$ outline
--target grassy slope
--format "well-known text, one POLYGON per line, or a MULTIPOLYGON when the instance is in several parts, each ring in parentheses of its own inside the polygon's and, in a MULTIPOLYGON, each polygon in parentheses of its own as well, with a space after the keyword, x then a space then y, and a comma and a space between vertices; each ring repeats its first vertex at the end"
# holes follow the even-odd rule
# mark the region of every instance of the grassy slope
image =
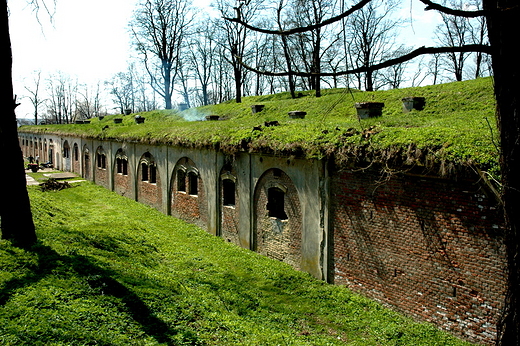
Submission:
POLYGON ((187 146, 204 147, 218 146, 223 150, 231 152, 242 150, 290 154, 316 158, 332 155, 339 160, 377 160, 387 162, 424 165, 430 160, 454 164, 476 164, 494 174, 498 174, 498 156, 492 82, 491 78, 424 87, 372 92, 361 92, 342 89, 324 90, 322 98, 315 98, 308 92, 301 98, 292 100, 287 93, 244 98, 242 105, 231 102, 188 110, 180 114, 187 119, 203 119, 205 115, 214 114, 226 117, 227 121, 183 121, 175 111, 158 111, 141 114, 148 119, 144 125, 135 125, 131 116, 125 117, 122 125, 113 124, 112 119, 117 116, 110 116, 101 121, 94 119, 90 125, 54 125, 25 127, 27 131, 58 133, 75 133, 85 136, 126 140, 141 140, 187 146), (383 117, 359 121, 355 114, 354 102, 369 101, 385 102, 383 117), (402 114, 401 98, 409 96, 426 96, 426 110, 402 114), (294 110, 307 111, 307 117, 303 120, 288 120, 287 113, 294 110), (250 106, 254 104, 262 104, 266 106, 262 112, 252 115, 250 106), (277 121, 282 125, 273 127, 264 127, 264 121, 277 121), (370 136, 365 135, 370 128, 370 136), (260 130, 254 128, 262 125, 260 130), (110 126, 103 130, 104 125, 110 126))
POLYGON ((301 272, 296 272, 286 265, 226 243, 194 226, 172 218, 85 181, 61 192, 42 192, 36 187, 29 187, 40 244, 30 252, 14 248, 4 241, 0 242, 0 345, 11 345, 285 345, 465 345, 428 325, 415 323, 341 287, 329 285, 301 272))

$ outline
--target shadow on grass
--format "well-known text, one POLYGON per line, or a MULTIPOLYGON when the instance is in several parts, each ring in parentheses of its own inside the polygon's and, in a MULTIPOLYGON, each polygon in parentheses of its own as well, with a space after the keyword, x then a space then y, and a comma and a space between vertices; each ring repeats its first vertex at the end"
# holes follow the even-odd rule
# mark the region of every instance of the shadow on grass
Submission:
POLYGON ((0 291, 0 306, 5 305, 13 294, 19 289, 33 285, 48 276, 55 275, 55 272, 60 270, 60 267, 66 267, 78 276, 85 279, 91 287, 96 289, 104 295, 109 295, 114 297, 120 299, 126 308, 126 312, 130 314, 134 321, 140 325, 144 333, 152 337, 159 343, 167 345, 175 345, 172 339, 178 332, 156 316, 137 294, 133 292, 115 279, 116 273, 102 268, 94 263, 90 258, 79 255, 64 256, 59 254, 50 247, 38 244, 30 250, 38 256, 38 262, 31 272, 23 277, 10 280, 5 283, 0 291))

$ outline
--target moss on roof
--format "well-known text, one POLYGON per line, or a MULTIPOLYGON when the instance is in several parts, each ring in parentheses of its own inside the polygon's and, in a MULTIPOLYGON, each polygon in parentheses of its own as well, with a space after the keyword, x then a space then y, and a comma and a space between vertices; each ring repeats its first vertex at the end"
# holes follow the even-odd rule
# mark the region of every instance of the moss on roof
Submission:
POLYGON ((90 124, 23 126, 21 132, 72 135, 89 138, 147 142, 201 148, 217 148, 231 154, 242 151, 260 152, 309 158, 333 157, 339 163, 352 162, 360 165, 376 161, 392 167, 412 166, 433 167, 442 175, 452 173, 460 167, 475 167, 489 172, 495 176, 499 174, 495 103, 492 78, 481 79, 430 86, 371 92, 362 92, 350 89, 337 89, 323 90, 322 97, 316 98, 312 92, 305 92, 297 99, 291 99, 288 93, 260 96, 245 97, 240 104, 230 101, 220 104, 189 109, 182 112, 167 110, 140 113, 146 120, 144 124, 135 124, 134 114, 126 116, 115 115, 92 119, 90 124), (385 102, 382 117, 358 120, 354 103, 367 102, 385 102), (401 99, 410 96, 426 97, 425 110, 403 113, 401 99), (288 112, 297 110, 307 112, 305 119, 289 119, 288 112), (259 104, 264 105, 263 111, 253 114, 251 106, 259 104), (219 115, 220 121, 203 121, 207 115, 219 115), (122 124, 115 124, 113 118, 123 118, 122 124))

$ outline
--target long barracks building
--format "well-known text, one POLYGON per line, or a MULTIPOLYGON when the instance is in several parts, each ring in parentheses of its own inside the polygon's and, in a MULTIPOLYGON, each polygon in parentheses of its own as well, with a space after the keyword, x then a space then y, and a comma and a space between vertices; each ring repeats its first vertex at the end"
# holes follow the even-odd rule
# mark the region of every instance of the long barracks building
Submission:
POLYGON ((24 156, 39 156, 41 161, 50 160, 58 169, 74 172, 121 195, 148 205, 166 214, 188 221, 229 242, 284 262, 315 277, 337 285, 344 285, 419 320, 432 322, 442 328, 471 341, 492 344, 496 336, 496 326, 503 304, 506 287, 506 258, 503 240, 503 218, 496 201, 476 174, 452 179, 431 175, 400 173, 383 176, 377 167, 361 168, 347 165, 339 166, 327 160, 311 160, 242 152, 231 156, 216 149, 198 149, 133 142, 104 141, 74 137, 25 133, 18 134, 24 156))

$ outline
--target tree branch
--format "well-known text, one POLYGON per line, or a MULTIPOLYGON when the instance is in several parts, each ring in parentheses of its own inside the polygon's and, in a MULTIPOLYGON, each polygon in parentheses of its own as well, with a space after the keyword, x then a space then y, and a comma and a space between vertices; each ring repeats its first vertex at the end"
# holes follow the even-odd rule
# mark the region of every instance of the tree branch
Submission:
POLYGON ((387 60, 383 62, 370 66, 365 66, 345 71, 325 73, 293 72, 278 72, 262 71, 247 65, 243 63, 240 57, 236 57, 244 68, 256 73, 268 76, 287 76, 291 75, 295 76, 304 77, 318 76, 323 77, 336 77, 351 74, 361 73, 378 70, 409 61, 421 55, 460 52, 481 52, 491 54, 491 47, 487 45, 477 44, 467 45, 457 47, 420 47, 409 53, 396 58, 387 60))
POLYGON ((354 12, 362 8, 372 0, 361 0, 360 2, 353 6, 348 10, 337 16, 330 18, 319 23, 304 27, 295 28, 287 30, 272 30, 255 27, 243 21, 239 18, 232 18, 224 17, 224 19, 233 22, 243 25, 246 28, 258 32, 268 34, 285 35, 289 35, 297 33, 301 33, 317 29, 327 25, 331 24, 349 16, 354 12))
POLYGON ((447 14, 452 15, 469 18, 473 18, 483 16, 485 16, 488 12, 484 10, 470 11, 458 10, 443 6, 439 4, 435 3, 430 0, 419 0, 427 6, 424 10, 435 10, 447 14))

